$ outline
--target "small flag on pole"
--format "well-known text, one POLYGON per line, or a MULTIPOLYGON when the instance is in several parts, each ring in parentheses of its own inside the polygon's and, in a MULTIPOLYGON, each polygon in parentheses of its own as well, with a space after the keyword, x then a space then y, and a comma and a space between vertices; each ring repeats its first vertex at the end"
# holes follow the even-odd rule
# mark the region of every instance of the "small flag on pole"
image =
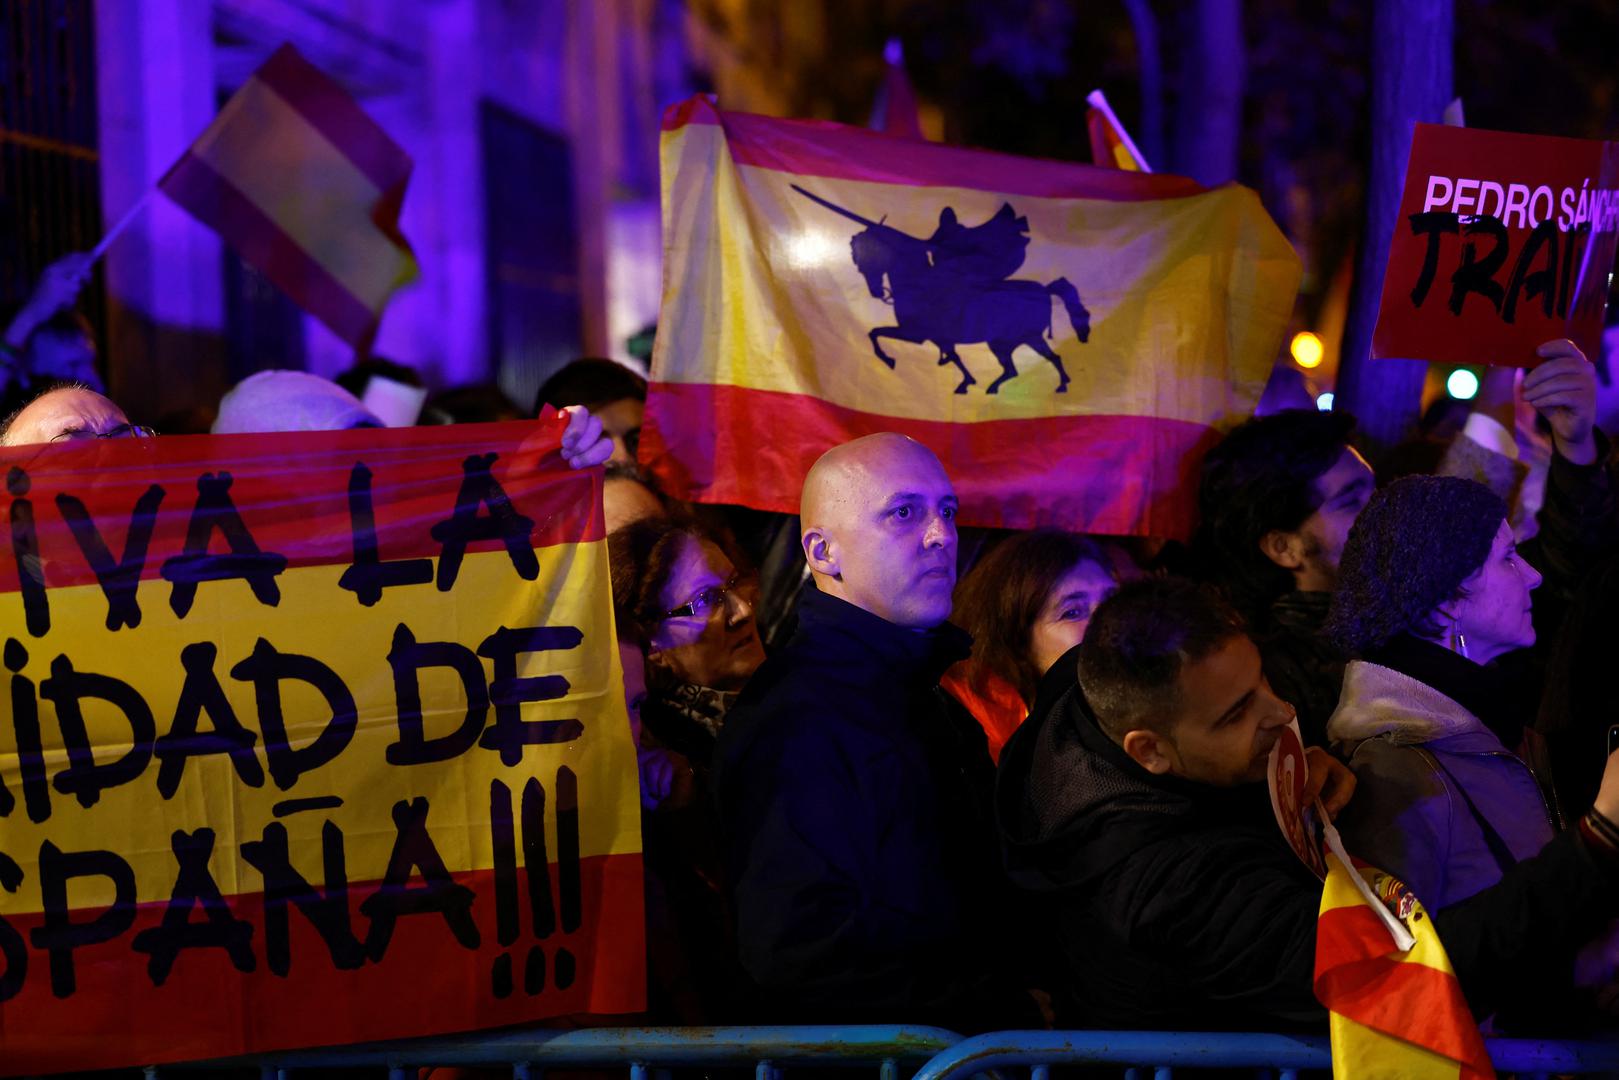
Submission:
POLYGON ((1153 171, 1111 109, 1102 91, 1094 90, 1088 95, 1087 126, 1094 165, 1141 172, 1153 171))
POLYGON ((898 38, 892 38, 886 43, 884 51, 885 75, 874 104, 869 127, 873 130, 907 138, 924 139, 916 96, 905 69, 902 44, 898 38))
POLYGON ((210 125, 158 183, 167 196, 211 229, 301 306, 358 349, 369 346, 382 310, 393 291, 417 275, 417 263, 398 227, 399 211, 413 162, 342 88, 303 58, 291 45, 282 45, 229 100, 210 125))
POLYGON ((1354 866, 1331 825, 1327 826, 1327 875, 1319 914, 1314 992, 1328 1010, 1334 1077, 1361 1080, 1493 1080, 1495 1074, 1485 1046, 1431 918, 1403 882, 1372 868, 1354 866))

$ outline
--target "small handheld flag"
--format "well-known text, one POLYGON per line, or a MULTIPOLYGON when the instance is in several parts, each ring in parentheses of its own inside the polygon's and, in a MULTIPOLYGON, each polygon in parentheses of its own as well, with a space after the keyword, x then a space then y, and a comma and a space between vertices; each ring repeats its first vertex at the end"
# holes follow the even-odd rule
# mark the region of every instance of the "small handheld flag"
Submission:
POLYGON ((209 126, 158 183, 167 196, 221 237, 301 306, 358 349, 369 345, 390 294, 418 274, 415 259, 397 224, 412 165, 410 158, 341 87, 302 57, 291 45, 282 45, 229 100, 209 126))

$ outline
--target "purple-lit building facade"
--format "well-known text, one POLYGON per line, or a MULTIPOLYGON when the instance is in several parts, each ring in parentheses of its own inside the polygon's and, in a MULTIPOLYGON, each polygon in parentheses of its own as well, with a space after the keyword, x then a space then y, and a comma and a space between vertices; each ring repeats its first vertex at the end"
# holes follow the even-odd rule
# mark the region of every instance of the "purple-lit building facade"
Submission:
MULTIPOLYGON (((421 266, 420 278, 397 294, 384 316, 373 352, 415 366, 436 387, 494 380, 524 407, 548 371, 582 353, 631 359, 626 342, 656 319, 659 285, 656 147, 659 106, 691 93, 685 5, 664 0, 411 0, 71 0, 14 9, 14 32, 44 47, 19 50, 40 76, 22 85, 9 127, 27 131, 29 90, 57 99, 81 92, 90 67, 95 88, 94 140, 52 131, 48 108, 35 110, 36 154, 58 150, 98 161, 100 226, 110 226, 141 201, 227 98, 276 47, 289 42, 346 88, 415 160, 400 222, 421 266), (79 69, 48 68, 36 58, 54 48, 82 50, 79 69)), ((103 326, 110 390, 146 418, 212 403, 231 382, 261 367, 293 367, 333 376, 353 363, 353 350, 224 249, 216 235, 155 194, 106 255, 103 326)), ((92 214, 73 224, 27 221, 18 230, 35 263, 94 242, 92 214)))

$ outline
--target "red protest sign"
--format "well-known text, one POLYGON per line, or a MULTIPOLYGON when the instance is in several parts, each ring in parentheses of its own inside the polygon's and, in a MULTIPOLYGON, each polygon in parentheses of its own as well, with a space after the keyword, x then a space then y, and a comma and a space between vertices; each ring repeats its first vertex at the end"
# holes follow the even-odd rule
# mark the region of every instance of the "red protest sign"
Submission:
POLYGON ((1506 133, 1428 124, 1416 124, 1400 210, 1395 224, 1372 347, 1372 356, 1414 358, 1440 362, 1534 366, 1536 346, 1553 338, 1570 337, 1593 359, 1599 344, 1619 217, 1619 143, 1506 133))
POLYGON ((1313 807, 1305 801, 1309 769, 1305 750, 1296 719, 1281 730, 1267 760, 1267 778, 1273 809, 1280 827, 1290 846, 1312 872, 1324 880, 1327 873, 1319 827, 1313 807))
POLYGON ((615 644, 598 471, 571 471, 560 462, 560 421, 339 432, 104 440, 0 448, 14 542, 0 553, 0 649, 7 707, 0 707, 0 1076, 109 1068, 468 1030, 581 1012, 628 1013, 644 1007, 644 942, 636 765, 615 644))

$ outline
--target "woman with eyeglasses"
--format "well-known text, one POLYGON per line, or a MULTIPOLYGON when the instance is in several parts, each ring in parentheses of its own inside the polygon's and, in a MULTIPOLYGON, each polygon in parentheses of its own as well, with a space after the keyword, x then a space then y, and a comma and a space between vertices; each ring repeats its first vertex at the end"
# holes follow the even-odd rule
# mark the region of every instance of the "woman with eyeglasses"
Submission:
MULTIPOLYGON (((643 848, 648 913, 649 1013, 661 1021, 700 1025, 730 1015, 741 980, 723 892, 718 828, 707 782, 715 740, 733 698, 765 658, 753 614, 755 588, 751 578, 740 573, 717 539, 700 525, 687 519, 645 518, 608 534, 609 556, 620 640, 638 641, 645 648, 645 693, 639 697, 643 848)), ((631 672, 640 657, 626 656, 626 672, 631 672)))
POLYGON ((683 756, 700 777, 706 775, 717 735, 735 695, 766 658, 752 611, 758 588, 752 576, 740 572, 713 536, 690 520, 646 519, 621 528, 608 537, 615 603, 637 621, 646 646, 648 696, 642 710, 643 727, 659 743, 683 756))

